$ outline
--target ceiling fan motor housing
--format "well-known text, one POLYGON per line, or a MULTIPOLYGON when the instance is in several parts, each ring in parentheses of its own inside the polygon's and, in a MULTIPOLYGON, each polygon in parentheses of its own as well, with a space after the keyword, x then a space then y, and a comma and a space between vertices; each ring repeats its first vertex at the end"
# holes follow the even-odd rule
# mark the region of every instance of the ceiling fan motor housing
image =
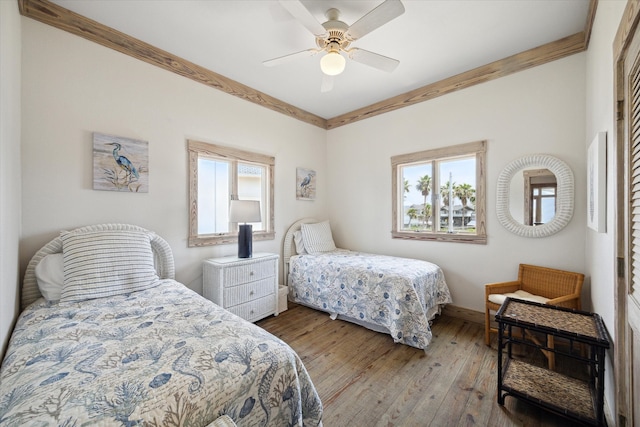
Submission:
POLYGON ((300 0, 279 0, 280 4, 296 18, 308 31, 314 35, 317 47, 276 58, 263 62, 268 66, 276 65, 292 59, 304 56, 311 56, 324 52, 320 61, 320 68, 324 74, 322 88, 323 92, 331 90, 333 80, 329 78, 344 72, 346 58, 386 72, 392 72, 398 65, 399 61, 364 49, 350 48, 350 44, 402 14, 406 11, 401 0, 386 0, 356 21, 350 26, 340 20, 340 11, 335 8, 328 9, 325 14, 326 22, 321 24, 300 0))
POLYGON ((329 52, 332 51, 338 51, 342 49, 346 49, 350 43, 344 36, 349 27, 346 23, 338 20, 339 11, 336 9, 329 9, 326 14, 326 15, 329 20, 321 25, 327 30, 328 35, 323 38, 317 36, 316 41, 318 47, 329 52))

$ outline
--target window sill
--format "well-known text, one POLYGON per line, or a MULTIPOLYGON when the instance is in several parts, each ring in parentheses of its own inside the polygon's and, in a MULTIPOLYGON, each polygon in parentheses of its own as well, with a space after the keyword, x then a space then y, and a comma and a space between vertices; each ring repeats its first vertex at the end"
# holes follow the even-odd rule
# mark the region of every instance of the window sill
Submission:
POLYGON ((486 235, 476 235, 460 233, 459 234, 437 233, 398 231, 392 231, 392 238, 397 239, 414 240, 451 242, 462 243, 485 244, 487 243, 487 239, 486 235))
MULTIPOLYGON (((220 235, 208 235, 190 236, 188 240, 188 246, 193 247, 208 246, 222 244, 226 244, 237 243, 238 239, 238 234, 222 234, 220 235)), ((275 240, 275 232, 270 232, 262 231, 262 232, 253 232, 253 241, 270 240, 275 240)))

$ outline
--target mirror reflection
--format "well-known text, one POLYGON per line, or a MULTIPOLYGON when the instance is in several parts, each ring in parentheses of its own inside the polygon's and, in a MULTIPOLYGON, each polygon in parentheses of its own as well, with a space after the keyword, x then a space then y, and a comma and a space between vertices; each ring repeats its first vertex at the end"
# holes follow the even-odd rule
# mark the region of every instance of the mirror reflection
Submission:
POLYGON ((538 226, 549 222, 555 218, 557 202, 557 180, 555 175, 548 169, 535 167, 531 169, 527 169, 513 175, 510 185, 510 198, 509 208, 512 216, 519 224, 538 226))
POLYGON ((520 157, 506 165, 498 177, 497 185, 496 214, 501 225, 514 234, 524 237, 532 237, 537 238, 550 236, 562 230, 569 222, 573 216, 574 202, 574 176, 568 165, 561 160, 553 156, 542 154, 534 154, 520 157), (555 176, 552 180, 547 172, 535 172, 546 169, 555 176), (525 215, 530 216, 528 220, 534 225, 525 225, 525 215), (529 187, 525 193, 525 176, 529 187), (525 204, 525 194, 529 194, 527 204, 525 204), (511 214, 517 212, 516 216, 511 214))

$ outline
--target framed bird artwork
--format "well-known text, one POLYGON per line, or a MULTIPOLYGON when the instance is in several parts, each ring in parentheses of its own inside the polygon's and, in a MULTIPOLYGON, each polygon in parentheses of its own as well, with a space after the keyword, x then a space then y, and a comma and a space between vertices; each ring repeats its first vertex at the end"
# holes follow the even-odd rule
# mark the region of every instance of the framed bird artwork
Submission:
POLYGON ((302 168, 297 168, 296 173, 296 199, 301 200, 315 200, 316 196, 316 172, 313 170, 302 168))
POLYGON ((149 192, 148 177, 148 142, 144 141, 99 133, 93 133, 93 189, 98 190, 145 193, 149 192))

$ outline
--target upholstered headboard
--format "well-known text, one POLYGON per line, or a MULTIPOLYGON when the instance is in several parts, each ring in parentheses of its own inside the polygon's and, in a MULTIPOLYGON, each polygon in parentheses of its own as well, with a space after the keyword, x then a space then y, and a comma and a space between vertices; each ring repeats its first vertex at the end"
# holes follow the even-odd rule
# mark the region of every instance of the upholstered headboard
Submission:
MULTIPOLYGON (((47 255, 57 253, 62 253, 62 239, 58 236, 45 245, 33 256, 28 265, 25 274, 23 282, 21 300, 21 310, 41 297, 35 274, 35 269, 39 262, 47 255)), ((167 242, 161 237, 154 233, 150 243, 154 257, 154 262, 156 271, 160 279, 174 279, 175 275, 175 266, 171 248, 167 242)), ((79 231, 108 231, 112 230, 123 231, 143 231, 148 232, 148 230, 138 226, 126 224, 101 224, 82 227, 74 230, 79 231)))

